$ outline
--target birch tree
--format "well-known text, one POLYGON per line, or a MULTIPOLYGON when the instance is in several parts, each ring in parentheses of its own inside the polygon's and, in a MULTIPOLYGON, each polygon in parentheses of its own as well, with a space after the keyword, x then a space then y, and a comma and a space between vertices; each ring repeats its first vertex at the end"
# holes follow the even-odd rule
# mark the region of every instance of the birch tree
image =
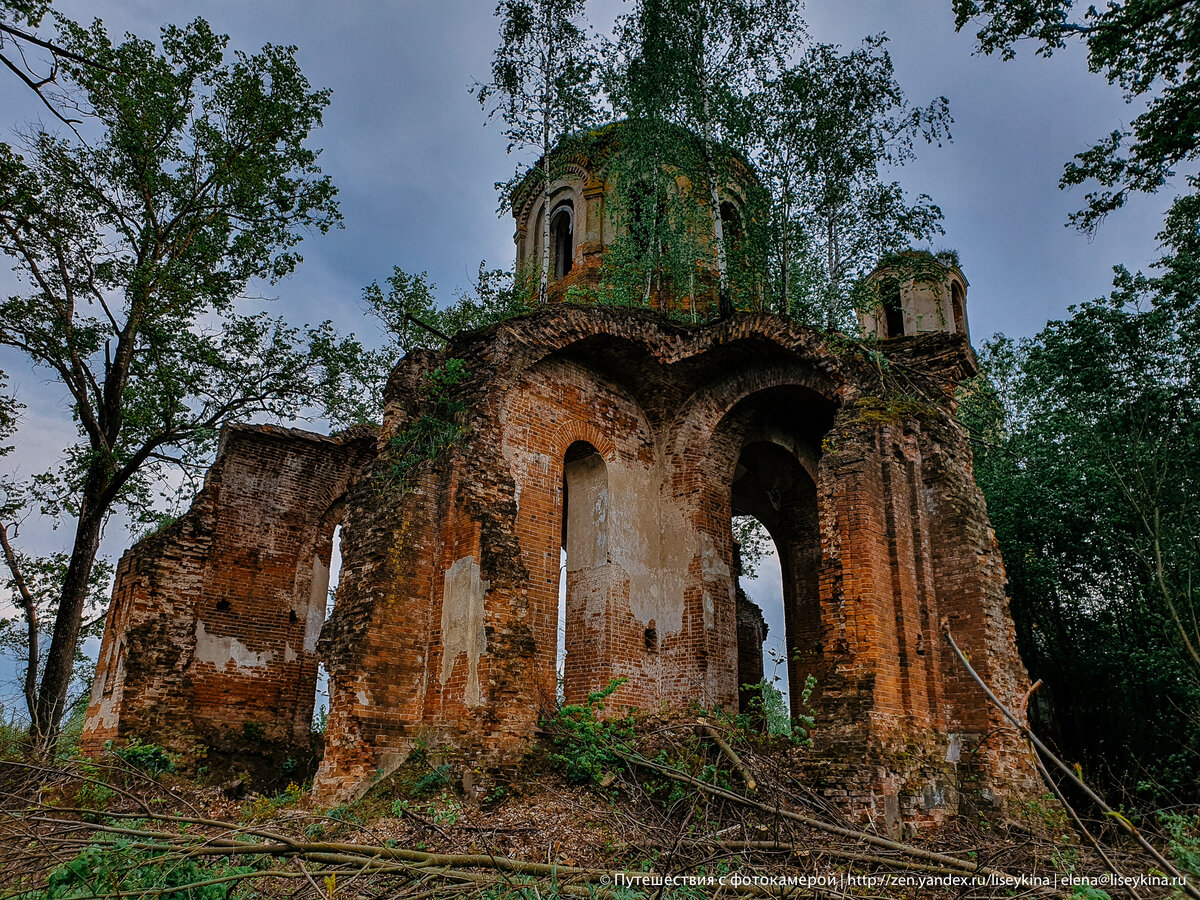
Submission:
MULTIPOLYGON (((542 194, 541 255, 537 295, 539 304, 547 301, 550 267, 550 198, 555 171, 551 152, 566 133, 588 127, 597 117, 594 50, 584 21, 584 0, 502 0, 495 12, 501 20, 501 43, 494 55, 491 83, 476 86, 476 94, 490 117, 499 116, 504 123, 509 151, 535 149, 541 157, 534 169, 542 194)), ((520 165, 512 179, 500 187, 504 207, 516 189, 531 172, 520 165)))
POLYGON ((910 199, 897 181, 888 180, 889 173, 913 158, 919 143, 939 144, 949 139, 950 113, 944 96, 922 107, 910 105, 896 79, 884 36, 865 37, 860 48, 844 53, 835 45, 818 44, 808 47, 794 64, 767 83, 754 104, 759 112, 755 160, 775 199, 774 232, 778 258, 777 278, 781 308, 825 327, 839 327, 853 311, 852 287, 888 254, 941 234, 941 211, 926 194, 910 199), (796 269, 803 268, 802 285, 795 284, 796 269))
POLYGON ((702 177, 710 207, 712 246, 718 277, 719 306, 723 316, 733 311, 720 196, 722 146, 727 150, 745 150, 749 145, 755 111, 750 102, 799 46, 805 34, 797 0, 640 0, 637 10, 624 20, 618 34, 623 50, 614 79, 616 101, 627 115, 663 120, 700 135, 704 153, 702 177))

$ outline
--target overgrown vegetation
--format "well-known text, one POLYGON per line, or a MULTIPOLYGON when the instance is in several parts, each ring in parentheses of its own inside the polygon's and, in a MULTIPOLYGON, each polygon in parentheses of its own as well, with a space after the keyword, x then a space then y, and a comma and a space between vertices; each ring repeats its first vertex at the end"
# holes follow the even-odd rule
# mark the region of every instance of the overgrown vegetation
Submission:
MULTIPOLYGON (((38 688, 27 704, 34 742, 50 748, 66 711, 101 535, 113 512, 125 511, 135 523, 151 517, 170 474, 193 473, 210 457, 221 426, 253 417, 292 419, 318 396, 318 387, 354 367, 358 342, 338 336, 328 322, 302 329, 246 306, 248 284, 276 281, 292 272, 301 259, 295 249, 305 234, 326 232, 340 223, 334 185, 321 171, 309 137, 319 128, 329 92, 313 88, 299 69, 293 48, 269 45, 257 53, 226 54, 228 40, 202 20, 162 29, 156 41, 129 35, 115 42, 99 20, 85 27, 58 16, 53 75, 41 85, 64 129, 33 123, 14 145, 0 142, 0 249, 18 275, 0 305, 0 343, 50 374, 60 387, 79 435, 42 474, 20 481, 6 476, 0 526, 6 542, 32 507, 67 524, 70 548, 51 609, 37 611, 54 620, 48 650, 30 653, 38 688)), ((5 22, 39 23, 48 4, 3 4, 3 38, 30 45, 5 22)), ((29 646, 43 624, 34 620, 34 602, 21 593, 26 561, 6 551, 5 560, 28 624, 29 646)))
POLYGON ((43 889, 17 894, 18 900, 83 900, 100 897, 153 895, 168 900, 224 900, 245 894, 239 889, 238 880, 257 871, 253 865, 233 865, 226 859, 208 862, 170 857, 164 858, 161 853, 141 848, 134 838, 121 836, 113 837, 101 835, 74 857, 51 872, 43 889))
POLYGON ((423 412, 410 424, 404 427, 390 439, 384 458, 384 483, 386 489, 404 491, 409 485, 409 478, 413 469, 422 463, 433 459, 452 446, 461 436, 465 427, 460 420, 466 406, 461 401, 454 399, 454 388, 470 376, 462 359, 451 358, 441 366, 425 374, 423 387, 426 405, 430 407, 429 411, 423 412))
MULTIPOLYGON (((894 839, 852 825, 794 778, 798 760, 809 750, 786 741, 765 742, 715 712, 698 710, 699 717, 600 726, 602 705, 616 683, 546 726, 552 743, 545 757, 531 756, 520 769, 492 773, 465 767, 454 752, 419 742, 405 763, 355 802, 323 811, 295 783, 274 796, 250 796, 231 809, 221 792, 163 773, 154 777, 116 757, 56 766, 0 765, 0 896, 22 900, 115 900, 119 897, 167 897, 176 900, 234 900, 300 890, 321 897, 383 898, 419 885, 428 896, 496 897, 527 889, 541 896, 603 896, 615 872, 796 878, 840 878, 938 876, 919 895, 955 897, 950 879, 983 879, 971 896, 1008 898, 1019 885, 1006 880, 1102 873, 1095 851, 1071 835, 1060 807, 1039 800, 1011 813, 1022 821, 1010 837, 998 823, 977 831, 965 819, 939 832, 937 846, 894 839)), ((1142 825, 1183 871, 1196 873, 1198 823, 1194 815, 1176 812, 1142 825)), ((1113 865, 1127 876, 1151 871, 1153 862, 1117 842, 1105 848, 1113 865)), ((761 896, 761 886, 730 881, 723 892, 736 896, 761 896)), ((664 891, 664 896, 693 896, 684 888, 664 891)), ((1038 895, 1065 896, 1069 891, 1048 889, 1038 895)), ((1093 899, 1109 896, 1091 887, 1093 899)))
POLYGON ((1197 595, 1200 522, 1200 357, 1195 338, 1200 321, 1200 296, 1197 292, 1197 233, 1184 218, 1161 236, 1169 249, 1154 277, 1118 269, 1111 297, 1076 307, 1068 319, 1052 322, 1035 337, 1017 342, 1001 337, 986 344, 982 357, 986 376, 965 387, 961 415, 975 442, 975 470, 1004 554, 1021 651, 1032 676, 1046 682, 1030 709, 1039 731, 1099 782, 1141 805, 1200 801, 1200 599, 1197 595))
POLYGON ((590 782, 601 783, 612 776, 612 772, 619 763, 618 751, 626 748, 633 735, 631 716, 601 716, 608 698, 627 682, 627 677, 612 680, 601 690, 589 693, 586 704, 565 704, 551 716, 543 718, 543 727, 548 730, 556 750, 549 756, 553 761, 561 764, 568 780, 581 783, 590 782))

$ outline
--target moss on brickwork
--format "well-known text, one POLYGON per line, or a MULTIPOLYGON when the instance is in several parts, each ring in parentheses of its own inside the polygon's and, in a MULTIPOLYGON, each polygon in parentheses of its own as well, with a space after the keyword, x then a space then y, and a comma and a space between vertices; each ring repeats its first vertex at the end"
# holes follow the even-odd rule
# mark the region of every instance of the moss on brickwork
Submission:
POLYGON ((740 669, 731 516, 744 506, 775 530, 785 577, 794 685, 816 676, 814 746, 806 756, 828 799, 849 811, 918 823, 938 819, 956 803, 955 768, 946 758, 951 734, 989 734, 968 766, 981 792, 1015 798, 1034 777, 1022 749, 936 640, 944 617, 1001 696, 1018 699, 1027 685, 1007 615, 1003 573, 961 430, 953 420, 953 383, 975 365, 962 335, 917 335, 870 348, 770 315, 748 313, 690 327, 650 310, 551 306, 453 339, 444 351, 414 351, 389 377, 383 431, 351 446, 316 436, 264 435, 221 459, 194 510, 122 565, 101 669, 104 679, 92 712, 97 735, 158 721, 166 699, 179 737, 242 733, 242 722, 262 722, 268 735, 298 726, 318 657, 330 673, 331 702, 317 791, 326 798, 351 797, 403 762, 421 739, 485 765, 519 761, 537 734, 540 712, 554 709, 561 553, 567 546, 567 701, 627 676, 609 705, 685 715, 692 704, 737 709, 740 669), (344 567, 331 619, 312 573, 330 560, 313 534, 343 522, 344 567), (115 641, 154 633, 181 650, 173 655, 126 643, 122 662, 115 641))
POLYGON ((922 398, 910 395, 888 397, 868 396, 861 397, 854 403, 858 419, 865 422, 894 425, 909 421, 915 421, 925 423, 935 421, 943 413, 936 405, 922 398))

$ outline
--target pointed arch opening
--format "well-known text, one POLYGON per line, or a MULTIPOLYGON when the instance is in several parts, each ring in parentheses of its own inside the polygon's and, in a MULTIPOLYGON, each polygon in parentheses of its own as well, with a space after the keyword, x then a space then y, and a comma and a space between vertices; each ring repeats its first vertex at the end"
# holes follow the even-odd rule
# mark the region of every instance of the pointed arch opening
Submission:
MULTIPOLYGON (((769 685, 773 674, 772 648, 784 671, 774 687, 786 686, 787 707, 792 717, 803 714, 802 694, 808 675, 817 675, 821 653, 819 586, 820 546, 816 486, 810 473, 788 449, 770 441, 753 441, 746 444, 739 455, 731 490, 731 511, 734 517, 751 517, 763 526, 773 545, 779 570, 777 586, 766 582, 757 593, 757 600, 774 600, 761 611, 766 625, 762 636, 767 644, 752 642, 752 630, 739 628, 738 643, 739 671, 761 669, 769 685)), ((748 690, 739 697, 744 705, 758 703, 769 710, 768 697, 748 690)), ((739 625, 744 618, 739 611, 739 625)))

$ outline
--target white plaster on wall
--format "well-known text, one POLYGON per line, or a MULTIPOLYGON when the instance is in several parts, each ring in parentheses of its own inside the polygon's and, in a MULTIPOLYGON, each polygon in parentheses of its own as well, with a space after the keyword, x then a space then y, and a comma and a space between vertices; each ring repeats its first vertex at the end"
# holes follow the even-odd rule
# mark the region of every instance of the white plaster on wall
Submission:
POLYGON ((318 640, 324 623, 328 599, 330 568, 321 560, 320 555, 313 555, 313 572, 310 590, 304 640, 304 650, 307 654, 316 652, 318 640))
POLYGON ((486 651, 486 634, 484 628, 484 596, 490 584, 481 579, 479 565, 470 555, 455 561, 445 573, 441 624, 443 651, 440 683, 445 686, 459 657, 466 654, 468 663, 468 677, 464 700, 469 707, 477 707, 483 703, 478 671, 479 659, 486 651))
POLYGON ((209 635, 204 622, 198 620, 196 626, 195 660, 205 662, 223 668, 231 664, 237 668, 261 668, 269 664, 274 657, 273 652, 265 651, 259 653, 252 651, 235 638, 209 635))

